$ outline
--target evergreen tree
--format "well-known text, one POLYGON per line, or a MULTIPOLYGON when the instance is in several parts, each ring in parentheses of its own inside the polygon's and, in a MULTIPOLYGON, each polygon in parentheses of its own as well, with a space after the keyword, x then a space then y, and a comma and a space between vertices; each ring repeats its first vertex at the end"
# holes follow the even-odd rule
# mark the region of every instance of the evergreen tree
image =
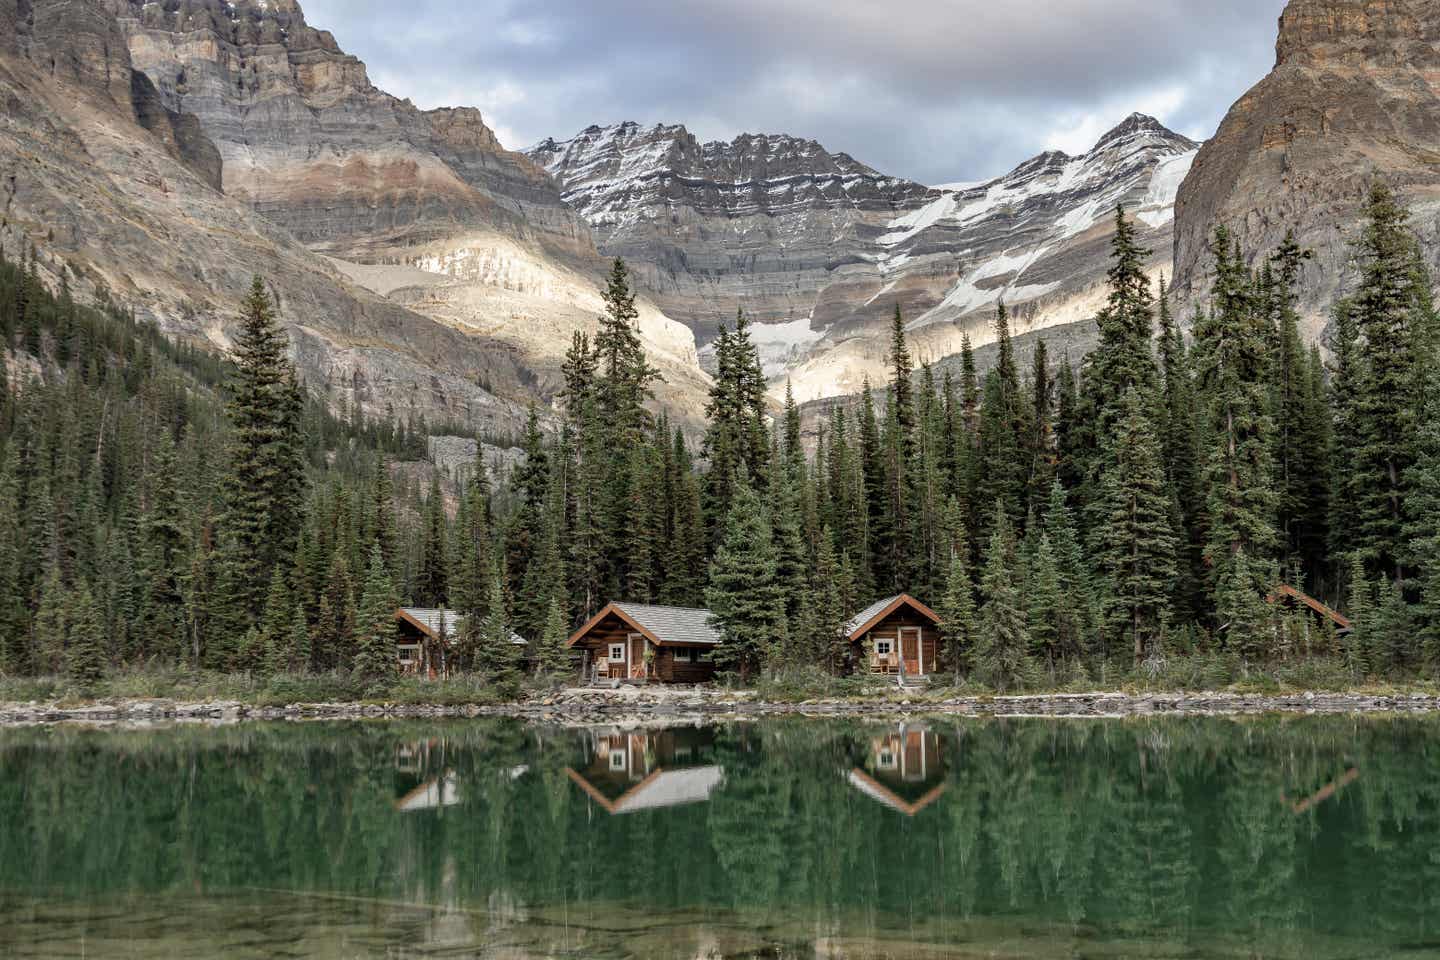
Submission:
POLYGON ((536 669, 541 675, 554 676, 565 672, 569 666, 568 627, 561 603, 556 599, 552 599, 548 606, 545 625, 537 650, 536 669))
POLYGON ((1149 655, 1166 624, 1171 620, 1170 601, 1174 591, 1176 538, 1170 524, 1170 505, 1160 448, 1140 392, 1132 387, 1122 400, 1122 416, 1110 445, 1100 485, 1105 511, 1102 525, 1097 532, 1100 566, 1106 577, 1103 614, 1108 635, 1130 647, 1137 665, 1149 655))
POLYGON ((102 613, 97 604, 88 585, 82 585, 75 595, 71 630, 66 660, 67 676, 83 691, 91 691, 105 675, 105 627, 102 613))
POLYGON ((1217 266, 1212 308, 1201 316, 1195 327, 1197 370, 1208 412, 1211 447, 1206 467, 1208 541, 1204 554, 1214 573, 1216 586, 1215 611, 1220 624, 1243 619, 1250 608, 1250 594, 1263 599, 1274 586, 1272 563, 1277 539, 1274 525, 1277 499, 1273 476, 1270 438, 1273 428, 1264 387, 1269 373, 1266 319, 1256 307, 1254 284, 1232 244, 1227 230, 1217 229, 1212 249, 1217 266), (1239 590, 1241 576, 1251 577, 1249 592, 1239 590))
POLYGON ((944 662, 953 673, 957 684, 976 669, 975 655, 980 639, 975 616, 975 587, 971 576, 965 551, 955 551, 951 558, 946 590, 940 610, 944 662))
POLYGON ((819 542, 813 575, 810 580, 808 603, 809 646, 816 662, 825 663, 832 674, 841 675, 846 670, 850 653, 848 641, 842 629, 846 616, 842 585, 841 569, 828 528, 823 530, 819 542))
MULTIPOLYGON (((1432 672, 1440 665, 1440 385, 1427 390, 1426 403, 1420 413, 1415 458, 1404 481, 1409 491, 1405 504, 1407 521, 1404 530, 1409 565, 1415 570, 1419 584, 1419 652, 1422 660, 1432 672)), ((1440 382, 1440 371, 1431 370, 1430 375, 1440 382)))
POLYGON ((998 360, 987 376, 981 408, 978 436, 979 475, 978 496, 981 503, 990 504, 1000 503, 1011 525, 1024 517, 1024 497, 1027 481, 1023 452, 1026 446, 1020 382, 1010 334, 1007 311, 1003 302, 998 306, 996 322, 998 360))
POLYGON ((476 645, 475 664, 493 682, 500 685, 512 684, 518 679, 519 665, 519 648, 512 642, 513 634, 506 611, 504 589, 497 571, 490 578, 490 590, 486 616, 480 624, 474 641, 476 645))
POLYGON ((313 633, 312 655, 315 666, 320 669, 351 668, 355 654, 356 618, 353 580, 345 550, 336 549, 327 572, 325 589, 320 602, 319 612, 313 633))
POLYGON ((358 643, 352 671, 363 678, 378 679, 395 672, 396 656, 395 601, 393 585, 386 569, 383 555, 378 544, 372 544, 367 573, 358 616, 358 643))
POLYGON ((259 624, 259 657, 251 666, 267 676, 284 672, 289 666, 289 644, 292 633, 293 606, 290 591, 283 572, 277 565, 272 575, 263 614, 259 624))
POLYGON ((708 424, 702 448, 710 464, 705 491, 705 508, 715 533, 727 514, 735 492, 732 484, 743 473, 753 478, 765 477, 768 458, 766 383, 758 352, 750 337, 748 316, 740 309, 733 332, 722 323, 715 343, 716 372, 706 409, 708 424))
POLYGON ((1063 643, 1061 625, 1066 613, 1064 593, 1057 558, 1048 534, 1037 528, 1038 532, 1031 531, 1036 540, 1031 554, 1025 592, 1029 628, 1033 654, 1042 660, 1052 678, 1056 676, 1063 660, 1063 643))
POLYGON ((440 485, 438 472, 431 472, 429 494, 425 502, 421 561, 417 584, 417 599, 422 606, 437 607, 448 602, 447 569, 449 558, 446 546, 446 530, 447 526, 444 499, 440 485))
POLYGON ((1362 281, 1348 308, 1359 344, 1349 413, 1355 446, 1348 456, 1353 478, 1345 485, 1351 498, 1345 505, 1353 514, 1357 545, 1373 568, 1402 583, 1405 579, 1402 533, 1407 472, 1415 451, 1415 418, 1422 375, 1432 362, 1433 324, 1429 277, 1416 268, 1415 241, 1407 226, 1407 216, 1386 185, 1377 182, 1371 191, 1366 209, 1367 223, 1356 250, 1362 263, 1362 281))
POLYGON ((277 563, 288 569, 301 525, 305 479, 300 453, 299 397, 294 371, 286 353, 287 337, 276 320, 262 280, 257 276, 242 307, 242 317, 234 348, 235 376, 229 413, 234 429, 230 473, 226 483, 227 505, 226 525, 241 607, 250 616, 258 614, 264 587, 277 563))
POLYGON ((771 525, 755 488, 742 476, 734 481, 735 494, 710 569, 706 600, 714 625, 722 639, 713 656, 718 667, 736 670, 743 684, 764 664, 778 641, 784 617, 784 600, 777 577, 777 560, 771 525))
POLYGON ((1003 692, 1020 688, 1031 679, 1034 667, 1029 653, 1032 643, 1026 614, 1020 594, 1015 537, 1003 503, 997 502, 981 589, 983 599, 974 648, 975 676, 983 683, 1003 692))

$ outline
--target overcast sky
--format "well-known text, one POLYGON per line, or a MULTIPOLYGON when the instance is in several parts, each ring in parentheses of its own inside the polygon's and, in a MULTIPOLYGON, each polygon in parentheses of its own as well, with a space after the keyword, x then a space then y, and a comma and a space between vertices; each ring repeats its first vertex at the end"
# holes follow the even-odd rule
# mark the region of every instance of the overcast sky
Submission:
POLYGON ((302 0, 309 23, 333 31, 342 47, 366 61, 376 85, 425 107, 477 105, 506 146, 521 149, 549 135, 565 140, 593 122, 682 122, 703 139, 727 139, 746 131, 805 135, 887 172, 929 183, 978 179, 998 174, 1045 148, 1081 152, 1132 111, 1146 112, 1197 140, 1211 135, 1230 104, 1272 68, 1277 18, 1284 0, 410 0, 302 0))

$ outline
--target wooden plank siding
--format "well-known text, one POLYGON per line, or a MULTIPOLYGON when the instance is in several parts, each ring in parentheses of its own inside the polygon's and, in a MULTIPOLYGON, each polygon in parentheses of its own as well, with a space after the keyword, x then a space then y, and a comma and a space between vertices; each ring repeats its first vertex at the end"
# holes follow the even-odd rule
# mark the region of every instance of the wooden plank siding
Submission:
MULTIPOLYGON (((924 675, 930 675, 939 672, 940 635, 933 621, 908 606, 903 606, 886 617, 855 643, 856 663, 871 673, 894 675, 899 673, 900 667, 899 661, 902 654, 901 630, 919 629, 924 675), (883 661, 875 654, 876 640, 891 640, 893 655, 883 661)), ((916 673, 912 668, 907 668, 907 675, 916 673)))
POLYGON ((688 663, 676 661, 674 655, 676 646, 648 644, 634 627, 612 614, 594 625, 574 643, 574 647, 588 651, 590 664, 607 664, 598 675, 603 679, 646 680, 663 683, 704 683, 713 680, 715 671, 714 664, 709 659, 710 649, 694 646, 696 660, 688 663), (635 636, 641 638, 630 647, 631 660, 628 672, 620 673, 609 665, 609 649, 612 644, 630 643, 635 636), (644 651, 648 645, 652 653, 652 660, 646 673, 638 676, 636 668, 643 664, 644 651))

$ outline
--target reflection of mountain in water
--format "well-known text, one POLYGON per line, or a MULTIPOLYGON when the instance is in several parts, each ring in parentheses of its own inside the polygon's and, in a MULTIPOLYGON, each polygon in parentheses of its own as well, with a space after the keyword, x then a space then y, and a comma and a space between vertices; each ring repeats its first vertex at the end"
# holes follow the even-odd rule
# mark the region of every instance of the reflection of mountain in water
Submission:
POLYGON ((723 768, 713 763, 714 732, 697 728, 657 732, 589 731, 585 747, 588 763, 582 770, 567 768, 566 773, 589 797, 612 815, 705 802, 724 779, 723 768))
POLYGON ((871 737, 861 763, 848 771, 846 778, 851 785, 865 795, 907 816, 913 816, 939 799, 947 789, 943 745, 940 736, 924 726, 902 724, 895 730, 887 731, 871 737))

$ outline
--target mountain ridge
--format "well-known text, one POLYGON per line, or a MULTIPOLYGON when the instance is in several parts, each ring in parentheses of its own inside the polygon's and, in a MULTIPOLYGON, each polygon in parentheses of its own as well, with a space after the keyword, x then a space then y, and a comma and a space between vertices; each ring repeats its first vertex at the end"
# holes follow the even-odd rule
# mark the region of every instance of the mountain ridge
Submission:
POLYGON ((854 392, 882 366, 889 313, 898 305, 909 319, 921 355, 946 356, 958 351, 963 333, 980 345, 989 339, 984 315, 1003 297, 1018 307, 1019 321, 1036 329, 1077 322, 1097 303, 1095 284, 1103 275, 1108 253, 1090 234, 1123 201, 1133 206, 1146 241, 1161 253, 1152 265, 1156 275, 1168 268, 1173 195, 1198 145, 1137 112, 1110 129, 1083 155, 1049 151, 1023 161, 1008 173, 979 183, 936 188, 883 173, 844 153, 832 153, 814 140, 783 134, 750 134, 702 144, 682 123, 591 125, 569 140, 546 139, 526 151, 562 184, 562 195, 594 229, 600 251, 627 257, 670 315, 692 327, 703 344, 740 303, 757 323, 752 329, 778 393, 783 379, 793 381, 803 400, 854 392))

